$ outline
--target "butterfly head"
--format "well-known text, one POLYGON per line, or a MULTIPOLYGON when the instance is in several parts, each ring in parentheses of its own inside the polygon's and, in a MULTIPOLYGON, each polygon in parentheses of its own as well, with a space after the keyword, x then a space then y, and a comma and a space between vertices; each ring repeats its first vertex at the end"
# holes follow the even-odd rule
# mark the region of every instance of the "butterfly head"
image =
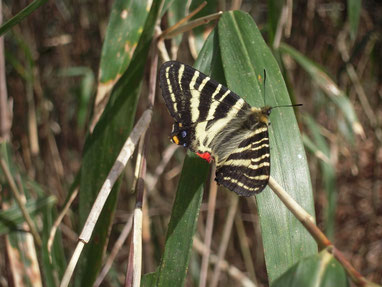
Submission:
POLYGON ((181 123, 174 123, 171 134, 171 141, 176 144, 184 147, 188 147, 189 146, 190 136, 190 131, 186 128, 183 127, 181 123))
POLYGON ((268 118, 270 115, 272 109, 273 108, 269 106, 265 106, 261 108, 260 112, 259 121, 267 125, 269 124, 269 122, 268 118))

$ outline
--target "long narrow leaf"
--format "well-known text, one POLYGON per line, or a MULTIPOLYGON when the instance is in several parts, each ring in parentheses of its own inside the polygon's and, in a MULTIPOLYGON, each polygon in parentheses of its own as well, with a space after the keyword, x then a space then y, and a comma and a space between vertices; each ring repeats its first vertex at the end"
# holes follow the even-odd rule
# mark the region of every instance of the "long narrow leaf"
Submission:
MULTIPOLYGON (((189 152, 185 160, 175 199, 166 238, 166 244, 160 265, 156 274, 157 278, 155 285, 149 285, 153 278, 151 273, 144 281, 144 286, 183 286, 187 273, 189 261, 191 255, 193 236, 195 232, 201 202, 208 170, 208 166, 206 162, 189 152)), ((211 73, 211 63, 213 59, 213 35, 211 34, 205 44, 194 67, 209 74, 211 73)))
MULTIPOLYGON (((248 14, 238 11, 223 14, 219 22, 219 39, 223 65, 228 87, 244 98, 253 106, 263 106, 265 102, 272 106, 283 104, 290 104, 289 96, 277 63, 262 37, 256 25, 248 14), (267 73, 265 100, 263 98, 264 80, 263 82, 264 68, 267 73)), ((317 245, 301 224, 287 209, 273 193, 268 188, 256 197, 258 205, 267 270, 271 283, 297 261, 304 257, 317 252, 317 245)), ((271 174, 307 212, 314 216, 314 209, 312 192, 308 167, 305 153, 294 114, 293 109, 281 108, 273 110, 270 119, 272 123, 270 127, 271 161, 271 174)))
POLYGON ((100 83, 105 84, 116 81, 126 70, 130 62, 136 48, 143 29, 143 27, 149 11, 148 9, 150 0, 143 0, 118 0, 114 2, 112 9, 105 39, 103 44, 102 55, 100 65, 100 83))
MULTIPOLYGON (((320 163, 322 174, 322 184, 324 188, 326 196, 327 204, 324 209, 324 220, 325 232, 329 239, 333 240, 335 229, 335 217, 337 202, 336 177, 335 168, 330 162, 320 161, 320 163)), ((320 132, 320 128, 313 118, 307 115, 303 117, 304 121, 313 137, 315 143, 319 148, 323 152, 327 158, 330 158, 330 149, 325 139, 320 132)))
POLYGON ((0 36, 2 35, 14 26, 21 22, 21 21, 32 13, 41 6, 45 4, 48 0, 35 0, 10 19, 3 24, 0 28, 0 36))
MULTIPOLYGON (((93 134, 88 137, 85 144, 83 160, 83 164, 81 171, 80 194, 79 193, 80 206, 79 210, 81 228, 85 221, 96 196, 119 152, 125 140, 129 134, 132 128, 135 115, 136 105, 140 90, 140 84, 143 78, 144 68, 147 58, 154 29, 154 26, 158 16, 161 1, 154 1, 139 43, 133 57, 132 61, 127 70, 116 84, 103 114, 95 128, 93 134)), ((93 238, 84 251, 81 258, 76 279, 76 286, 90 286, 94 281, 102 262, 102 257, 105 247, 116 204, 118 192, 118 186, 115 186, 113 189, 96 225, 93 238)))

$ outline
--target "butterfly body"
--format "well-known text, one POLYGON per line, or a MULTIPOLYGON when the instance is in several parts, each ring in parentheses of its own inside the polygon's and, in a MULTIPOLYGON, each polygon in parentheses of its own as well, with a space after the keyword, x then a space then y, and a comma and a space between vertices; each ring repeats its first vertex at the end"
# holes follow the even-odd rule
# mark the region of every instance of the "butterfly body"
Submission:
POLYGON ((261 192, 268 183, 270 171, 270 160, 268 130, 268 117, 272 108, 266 106, 262 108, 252 107, 240 97, 222 85, 190 66, 174 61, 163 63, 160 69, 160 84, 167 108, 175 121, 171 134, 171 139, 174 143, 184 146, 209 161, 208 153, 216 161, 216 181, 240 195, 249 196, 261 192))

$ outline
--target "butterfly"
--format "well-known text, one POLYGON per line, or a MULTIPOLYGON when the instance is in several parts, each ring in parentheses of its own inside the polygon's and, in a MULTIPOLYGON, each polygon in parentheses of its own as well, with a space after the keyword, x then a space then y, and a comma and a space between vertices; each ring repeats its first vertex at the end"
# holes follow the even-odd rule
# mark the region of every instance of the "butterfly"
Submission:
POLYGON ((270 172, 270 152, 268 132, 269 116, 273 107, 267 106, 260 108, 250 106, 245 100, 216 81, 190 66, 176 61, 167 61, 160 67, 159 80, 162 94, 169 112, 175 121, 172 128, 171 137, 172 142, 185 147, 196 153, 209 162, 213 159, 216 163, 216 179, 217 183, 242 196, 250 196, 260 193, 268 183, 270 172))

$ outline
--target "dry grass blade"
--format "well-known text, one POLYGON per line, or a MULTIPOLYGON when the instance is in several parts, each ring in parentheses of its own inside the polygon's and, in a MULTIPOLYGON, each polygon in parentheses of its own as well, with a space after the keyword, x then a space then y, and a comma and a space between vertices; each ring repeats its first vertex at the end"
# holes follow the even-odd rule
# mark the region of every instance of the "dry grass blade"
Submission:
POLYGON ((348 46, 346 42, 346 37, 347 33, 344 31, 338 35, 337 44, 339 50, 341 54, 342 59, 346 62, 346 70, 351 81, 352 81, 355 90, 357 94, 362 107, 363 108, 371 126, 375 129, 375 133, 379 141, 382 142, 382 131, 380 126, 379 126, 377 117, 372 108, 370 104, 360 80, 354 67, 349 61, 350 58, 348 50, 348 46))
POLYGON ((208 23, 211 21, 219 19, 223 13, 222 11, 203 17, 199 18, 186 24, 180 26, 176 29, 162 36, 164 39, 168 39, 174 37, 179 34, 184 32, 189 31, 194 28, 208 23))
POLYGON ((78 194, 79 189, 77 187, 73 192, 68 201, 65 205, 63 209, 55 221, 50 232, 49 238, 47 244, 48 251, 50 255, 50 259, 52 262, 51 253, 51 249, 54 239, 57 229, 61 222, 64 217, 68 211, 72 203, 77 196, 78 194))
POLYGON ((161 155, 161 161, 156 168, 154 172, 154 174, 152 174, 150 178, 146 178, 147 190, 152 191, 155 187, 157 183, 159 178, 163 173, 165 168, 170 160, 173 156, 176 150, 180 148, 178 145, 170 144, 161 155))
POLYGON ((225 255, 229 240, 232 233, 232 228, 238 204, 239 198, 236 194, 230 194, 231 199, 226 221, 224 228, 220 245, 219 244, 218 258, 214 271, 212 279, 212 282, 210 286, 214 287, 218 286, 218 282, 219 282, 221 268, 220 263, 223 259, 225 255))
MULTIPOLYGON (((141 282, 142 262, 142 234, 143 218, 142 211, 145 187, 144 180, 146 176, 146 163, 147 149, 149 142, 149 138, 145 130, 141 138, 143 142, 139 151, 140 157, 139 155, 140 162, 138 178, 136 184, 136 202, 134 211, 133 228, 133 235, 130 247, 129 262, 126 275, 125 286, 130 286, 139 287, 141 282)), ((154 104, 156 87, 158 56, 157 50, 153 48, 153 56, 151 62, 150 77, 148 101, 149 101, 149 107, 152 108, 154 104)))
POLYGON ((248 271, 250 277, 253 282, 257 282, 257 281, 254 264, 252 256, 251 248, 249 242, 247 232, 246 232, 242 217, 240 210, 237 211, 235 218, 235 225, 238 235, 242 256, 244 259, 245 266, 247 271, 248 271))
MULTIPOLYGON (((10 140, 10 130, 12 125, 11 110, 8 105, 7 93, 6 74, 4 55, 4 37, 0 37, 0 139, 6 140, 10 140)), ((0 3, 0 25, 2 22, 2 18, 3 14, 2 7, 2 3, 0 3)))
POLYGON ((106 260, 106 262, 102 270, 98 276, 93 286, 93 287, 97 287, 100 286, 107 274, 111 267, 114 260, 127 238, 127 237, 131 230, 132 226, 132 222, 133 216, 130 216, 122 230, 120 235, 117 240, 109 256, 106 260))
MULTIPOLYGON (((222 270, 226 272, 233 278, 239 282, 240 282, 241 286, 250 287, 256 287, 256 284, 242 272, 236 267, 230 264, 225 260, 219 260, 217 255, 213 254, 210 254, 209 261, 211 263, 215 264, 215 265, 219 264, 221 269, 222 270)), ((198 238, 194 237, 193 244, 194 249, 201 254, 211 253, 210 252, 210 251, 198 238)))
POLYGON ((152 109, 146 110, 138 121, 122 148, 99 193, 95 201, 82 231, 79 237, 79 241, 74 253, 68 265, 61 283, 60 287, 68 286, 81 252, 85 244, 89 242, 96 223, 104 205, 113 186, 125 167, 127 162, 133 153, 140 137, 147 129, 151 120, 152 114, 152 109))
POLYGON ((207 2, 205 1, 200 5, 193 11, 188 15, 179 21, 175 24, 164 31, 159 37, 159 39, 163 39, 168 38, 168 34, 169 34, 178 29, 181 25, 185 23, 200 11, 207 5, 207 2))

